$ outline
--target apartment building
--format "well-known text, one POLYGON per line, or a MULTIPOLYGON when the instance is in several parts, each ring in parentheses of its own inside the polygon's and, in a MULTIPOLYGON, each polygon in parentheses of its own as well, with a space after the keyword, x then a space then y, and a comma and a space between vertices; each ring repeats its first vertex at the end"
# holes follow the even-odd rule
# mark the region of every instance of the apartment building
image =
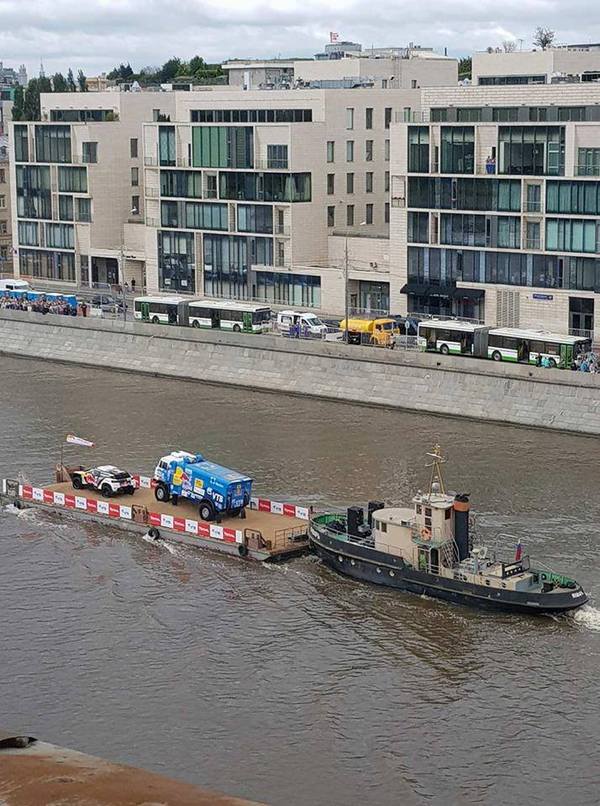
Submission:
POLYGON ((8 152, 8 136, 2 133, 2 128, 0 119, 0 275, 13 275, 13 255, 11 209, 11 198, 9 180, 10 174, 8 152))
POLYGON ((13 124, 10 151, 13 237, 18 274, 40 281, 86 285, 119 282, 121 277, 135 278, 140 287, 144 282, 145 254, 142 131, 142 120, 168 118, 175 97, 167 93, 55 93, 41 96, 42 121, 13 124))
POLYGON ((499 51, 475 53, 472 58, 472 84, 479 86, 498 86, 524 84, 574 83, 590 81, 594 82, 600 80, 600 47, 596 45, 573 45, 526 51, 516 51, 507 53, 499 51))
POLYGON ((539 327, 562 332, 600 330, 600 85, 582 82, 576 84, 443 88, 422 90, 423 122, 418 125, 392 126, 392 153, 390 254, 393 267, 392 306, 399 302, 403 311, 472 317, 493 325, 539 327))

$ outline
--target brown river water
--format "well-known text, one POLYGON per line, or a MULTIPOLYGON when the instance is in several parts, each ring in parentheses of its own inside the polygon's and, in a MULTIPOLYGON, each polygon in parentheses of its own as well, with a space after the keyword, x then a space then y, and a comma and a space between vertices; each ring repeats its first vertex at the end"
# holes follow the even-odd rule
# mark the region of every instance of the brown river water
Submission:
POLYGON ((48 482, 64 434, 71 431, 96 441, 95 450, 68 449, 67 460, 116 464, 151 475, 155 460, 170 448, 192 449, 252 475, 257 492, 276 499, 337 506, 376 498, 400 504, 426 483, 425 452, 439 440, 448 459, 447 486, 471 494, 480 537, 511 558, 519 537, 526 551, 582 582, 593 602, 575 615, 556 619, 485 613, 354 583, 337 576, 309 556, 271 567, 184 546, 157 546, 115 528, 33 511, 0 510, 0 599, 1 625, 0 726, 18 727, 44 739, 271 804, 342 806, 349 804, 597 804, 600 796, 600 609, 600 500, 598 439, 168 380, 0 357, 0 476, 14 476, 19 469, 34 483, 48 482))

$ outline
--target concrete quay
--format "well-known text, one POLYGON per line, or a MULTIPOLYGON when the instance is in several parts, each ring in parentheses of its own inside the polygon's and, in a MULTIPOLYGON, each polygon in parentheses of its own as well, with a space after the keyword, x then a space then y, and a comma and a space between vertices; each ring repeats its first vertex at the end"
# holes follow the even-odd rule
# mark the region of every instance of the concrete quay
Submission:
POLYGON ((235 386, 453 416, 589 434, 600 434, 600 376, 458 357, 321 342, 295 341, 275 336, 239 334, 150 325, 144 323, 74 318, 1 310, 0 315, 0 354, 235 386))

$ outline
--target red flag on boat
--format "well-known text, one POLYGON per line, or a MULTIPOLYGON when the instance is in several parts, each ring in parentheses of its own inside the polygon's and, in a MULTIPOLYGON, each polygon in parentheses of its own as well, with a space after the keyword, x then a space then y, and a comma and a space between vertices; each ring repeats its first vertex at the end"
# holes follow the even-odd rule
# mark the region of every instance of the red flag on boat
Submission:
POLYGON ((522 545, 520 540, 519 540, 516 547, 515 558, 515 562, 519 562, 521 560, 522 556, 522 545))

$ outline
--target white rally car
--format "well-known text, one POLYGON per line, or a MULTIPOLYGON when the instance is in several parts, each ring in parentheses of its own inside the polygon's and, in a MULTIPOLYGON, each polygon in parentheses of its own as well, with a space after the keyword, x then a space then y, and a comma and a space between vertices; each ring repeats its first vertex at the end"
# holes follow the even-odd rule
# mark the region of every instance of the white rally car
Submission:
POLYGON ((132 495, 135 491, 135 484, 133 478, 129 473, 111 465, 106 465, 88 469, 84 469, 72 471, 71 476, 73 486, 76 490, 87 489, 91 489, 100 493, 105 497, 110 497, 116 494, 125 493, 132 495))

